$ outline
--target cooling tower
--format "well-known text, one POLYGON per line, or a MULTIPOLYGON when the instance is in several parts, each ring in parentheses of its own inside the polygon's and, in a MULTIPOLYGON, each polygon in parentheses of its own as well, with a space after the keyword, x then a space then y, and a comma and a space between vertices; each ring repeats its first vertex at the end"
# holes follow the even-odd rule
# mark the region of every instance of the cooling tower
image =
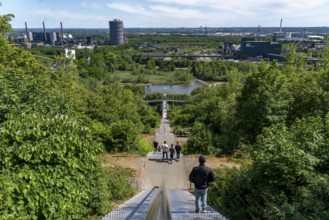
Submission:
POLYGON ((117 45, 124 44, 124 36, 123 25, 123 21, 117 20, 119 19, 114 19, 114 20, 109 22, 110 28, 110 45, 114 45, 113 46, 117 45))

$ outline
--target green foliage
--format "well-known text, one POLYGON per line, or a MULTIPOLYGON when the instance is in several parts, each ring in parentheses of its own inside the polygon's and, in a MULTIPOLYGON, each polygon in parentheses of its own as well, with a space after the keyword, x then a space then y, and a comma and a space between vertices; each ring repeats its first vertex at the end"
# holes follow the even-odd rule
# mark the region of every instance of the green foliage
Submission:
MULTIPOLYGON (((170 109, 169 116, 171 120, 171 124, 178 128, 182 128, 188 131, 190 127, 194 126, 196 122, 201 123, 204 128, 208 131, 212 139, 211 147, 215 149, 206 152, 219 153, 219 152, 226 153, 231 153, 238 140, 237 137, 235 114, 236 102, 235 98, 240 92, 241 87, 240 83, 241 79, 241 74, 236 71, 232 71, 228 75, 229 82, 217 87, 205 87, 194 91, 192 95, 182 107, 173 107, 170 109)), ((205 140, 204 141, 209 143, 208 136, 204 136, 205 140)), ((197 131, 195 131, 195 135, 201 138, 197 131)), ((190 149, 198 149, 198 148, 193 147, 190 149)), ((194 135, 192 131, 192 139, 194 135)), ((202 144, 202 139, 199 140, 202 144)), ((201 151, 197 150, 196 153, 201 151)))
POLYGON ((107 186, 110 193, 116 200, 122 200, 130 197, 134 195, 134 190, 131 185, 130 182, 130 178, 132 175, 131 171, 129 169, 118 166, 113 166, 113 167, 107 170, 107 174, 108 184, 107 186))
POLYGON ((250 192, 250 181, 248 176, 249 168, 248 164, 238 169, 236 168, 226 168, 215 171, 216 180, 210 186, 208 193, 208 202, 211 206, 217 210, 220 210, 220 213, 227 217, 231 219, 252 219, 250 215, 246 212, 249 204, 246 197, 250 192))
POLYGON ((219 88, 204 88, 196 90, 183 108, 171 108, 170 116, 172 124, 177 127, 193 128, 185 150, 188 153, 212 153, 220 152, 229 153, 243 146, 247 146, 244 151, 252 156, 252 163, 239 169, 229 169, 218 171, 216 180, 209 192, 209 202, 230 219, 327 219, 329 215, 328 209, 329 191, 325 185, 329 182, 328 169, 328 90, 327 52, 322 54, 323 58, 318 66, 314 68, 306 64, 307 57, 292 50, 284 66, 280 67, 276 62, 270 63, 262 63, 243 78, 238 72, 229 75, 229 83, 219 88))
MULTIPOLYGON (((133 149, 138 148, 139 134, 144 127, 139 114, 150 114, 145 124, 155 124, 152 118, 155 114, 149 106, 144 102, 141 94, 131 88, 127 89, 115 84, 107 85, 90 78, 80 81, 76 67, 71 61, 59 58, 55 60, 56 68, 49 69, 42 65, 27 52, 19 48, 9 46, 4 38, 0 37, 0 179, 1 183, 0 188, 0 219, 81 219, 86 216, 105 214, 109 210, 111 200, 119 199, 132 194, 130 189, 126 193, 116 194, 111 192, 109 188, 110 181, 114 181, 104 171, 96 157, 103 149, 104 140, 114 140, 118 145, 133 149), (123 130, 127 131, 121 136, 123 130), (118 132, 114 131, 118 127, 118 132)), ((125 177, 119 185, 128 188, 129 181, 125 177)))
POLYGON ((214 145, 213 140, 213 133, 202 124, 201 123, 197 123, 192 127, 191 131, 191 135, 190 137, 187 141, 187 146, 183 149, 185 149, 183 153, 188 153, 186 154, 195 153, 202 154, 204 155, 217 153, 214 145))
POLYGON ((154 151, 154 149, 152 145, 153 144, 148 143, 146 140, 142 139, 141 138, 138 144, 138 154, 142 156, 144 156, 148 153, 154 151))
MULTIPOLYGON (((159 116, 153 108, 147 105, 143 99, 144 94, 140 89, 130 88, 117 84, 119 80, 129 82, 173 83, 190 80, 192 76, 209 80, 218 80, 228 82, 217 87, 196 89, 190 98, 180 97, 188 102, 183 106, 172 105, 169 113, 170 123, 176 128, 191 130, 191 135, 184 148, 185 153, 200 153, 205 154, 232 153, 243 146, 247 146, 244 150, 252 156, 252 164, 238 169, 226 169, 217 173, 218 179, 213 185, 209 194, 210 203, 231 219, 328 219, 329 201, 328 179, 329 159, 328 145, 329 77, 329 48, 316 55, 321 60, 315 66, 307 65, 308 56, 297 52, 296 48, 292 47, 283 66, 273 63, 262 63, 258 65, 241 62, 236 63, 223 61, 200 62, 184 59, 174 59, 167 61, 144 58, 139 51, 131 50, 132 44, 115 47, 98 47, 94 51, 78 50, 75 65, 69 60, 55 58, 56 68, 52 69, 40 63, 24 50, 9 46, 6 39, 0 37, 0 179, 0 216, 5 219, 44 219, 48 218, 79 219, 87 215, 106 213, 111 200, 131 195, 129 180, 130 173, 117 168, 108 173, 103 171, 96 157, 103 145, 110 151, 136 151, 143 155, 151 146, 139 138, 140 132, 151 132, 159 123, 159 116)), ((147 35, 132 39, 136 43, 147 44, 147 48, 160 45, 163 52, 173 52, 179 45, 184 53, 191 53, 196 50, 200 51, 209 46, 215 49, 225 40, 238 43, 239 39, 232 37, 224 37, 189 35, 169 35, 169 37, 147 35)), ((53 57, 62 51, 44 48, 39 50, 33 49, 31 53, 53 57)), ((11 15, 0 16, 0 31, 9 31, 11 15)), ((150 98, 163 97, 157 94, 150 98)))
POLYGON ((238 62, 238 63, 222 61, 212 61, 210 62, 193 62, 191 72, 193 76, 199 79, 205 80, 222 81, 227 81, 227 76, 232 70, 237 69, 242 73, 247 73, 255 70, 256 69, 256 65, 250 63, 244 62, 238 62))
POLYGON ((326 169, 321 166, 327 164, 327 160, 323 158, 323 150, 327 151, 328 128, 326 122, 319 118, 311 118, 297 121, 289 128, 282 126, 273 126, 264 130, 263 134, 258 137, 257 142, 253 148, 253 164, 239 170, 227 170, 219 173, 219 178, 214 185, 214 194, 210 196, 211 201, 215 203, 218 209, 226 213, 230 217, 234 219, 325 219, 329 217, 328 209, 329 189, 325 186, 329 179, 326 169))
POLYGON ((138 149, 139 136, 140 130, 132 121, 126 120, 121 120, 111 124, 110 129, 110 139, 106 142, 106 147, 108 151, 122 152, 126 152, 133 151, 138 149))
POLYGON ((155 63, 153 59, 148 59, 146 66, 146 69, 152 70, 155 69, 155 63))
MULTIPOLYGON (((32 219, 38 219, 43 218, 50 219, 54 218, 73 219, 78 219, 89 212, 89 206, 91 194, 91 185, 96 185, 94 177, 100 167, 95 157, 96 154, 100 153, 102 148, 92 141, 92 136, 89 130, 65 116, 46 117, 39 114, 24 114, 11 117, 1 125, 0 157, 2 158, 0 165, 0 169, 5 171, 2 178, 6 179, 11 178, 13 185, 4 192, 4 198, 6 202, 1 210, 3 216, 7 216, 11 219, 19 218, 24 213, 32 219)), ((92 206, 98 206, 98 204, 92 204, 92 206)))
POLYGON ((289 106, 291 102, 291 95, 288 91, 288 86, 285 77, 278 68, 278 67, 275 63, 271 65, 263 63, 261 63, 257 71, 247 77, 240 96, 237 98, 236 117, 239 123, 237 128, 242 132, 242 136, 248 141, 254 142, 255 138, 259 135, 264 127, 268 127, 277 124, 284 123, 287 117, 289 106))
POLYGON ((103 85, 99 84, 96 80, 95 85, 92 85, 94 92, 90 93, 88 97, 84 97, 86 100, 86 112, 92 122, 92 126, 95 134, 104 144, 108 151, 117 151, 121 152, 128 151, 133 151, 137 149, 139 138, 139 133, 144 132, 149 133, 159 122, 159 115, 143 100, 141 92, 132 87, 124 87, 117 84, 103 85))
POLYGON ((183 81, 186 82, 190 82, 194 79, 193 75, 191 75, 189 70, 185 70, 181 69, 180 70, 176 70, 175 73, 178 79, 183 81))
POLYGON ((146 100, 161 100, 165 98, 164 94, 163 94, 159 92, 154 92, 156 93, 149 94, 148 93, 145 97, 146 100))
MULTIPOLYGON (((12 29, 12 28, 9 22, 14 18, 14 15, 12 14, 7 14, 5 15, 0 15, 0 33, 7 32, 11 31, 12 29)), ((0 8, 2 6, 1 2, 0 4, 0 8)))

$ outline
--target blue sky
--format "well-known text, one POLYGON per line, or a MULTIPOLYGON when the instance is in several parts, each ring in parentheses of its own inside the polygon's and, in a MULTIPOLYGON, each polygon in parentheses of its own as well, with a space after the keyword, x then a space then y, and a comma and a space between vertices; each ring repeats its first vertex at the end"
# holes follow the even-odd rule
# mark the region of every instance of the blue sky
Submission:
POLYGON ((42 28, 42 22, 45 21, 46 27, 51 28, 59 27, 61 20, 65 28, 108 28, 108 20, 118 19, 123 20, 125 27, 197 27, 201 26, 216 27, 256 27, 259 25, 265 27, 279 26, 281 17, 283 20, 283 26, 292 27, 329 26, 329 0, 219 0, 113 0, 99 0, 89 1, 67 0, 0 0, 2 7, 0 7, 0 15, 11 13, 16 15, 11 24, 15 28, 23 28, 25 20, 30 28, 42 28))

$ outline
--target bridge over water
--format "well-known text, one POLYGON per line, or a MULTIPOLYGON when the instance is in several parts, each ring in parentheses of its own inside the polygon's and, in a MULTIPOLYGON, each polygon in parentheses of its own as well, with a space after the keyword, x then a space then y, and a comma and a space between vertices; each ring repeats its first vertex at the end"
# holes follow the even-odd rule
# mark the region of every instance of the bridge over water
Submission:
POLYGON ((156 102, 165 102, 163 101, 174 103, 185 103, 186 101, 185 100, 181 100, 169 99, 159 99, 157 100, 147 100, 145 101, 149 103, 156 102))

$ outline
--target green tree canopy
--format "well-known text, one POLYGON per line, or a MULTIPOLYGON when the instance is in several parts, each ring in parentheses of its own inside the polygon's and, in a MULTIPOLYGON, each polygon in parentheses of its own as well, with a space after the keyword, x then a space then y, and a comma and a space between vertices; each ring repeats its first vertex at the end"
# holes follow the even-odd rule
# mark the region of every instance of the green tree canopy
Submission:
MULTIPOLYGON (((14 16, 13 14, 7 14, 5 15, 0 15, 0 33, 7 32, 11 31, 12 29, 11 24, 10 26, 10 22, 14 16)), ((2 5, 0 1, 0 3, 0 8, 2 5)))

